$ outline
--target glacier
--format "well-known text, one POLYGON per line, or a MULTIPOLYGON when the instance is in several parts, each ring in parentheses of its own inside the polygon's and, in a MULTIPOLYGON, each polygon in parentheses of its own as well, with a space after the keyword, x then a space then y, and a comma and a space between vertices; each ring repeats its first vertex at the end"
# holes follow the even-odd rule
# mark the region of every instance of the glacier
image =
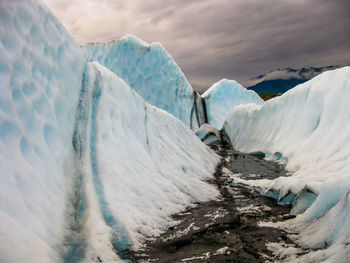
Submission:
POLYGON ((202 97, 192 89, 178 65, 159 43, 148 44, 132 35, 108 44, 90 44, 80 47, 62 25, 40 1, 32 0, 0 1, 0 248, 1 262, 97 262, 119 262, 127 259, 124 249, 138 249, 144 241, 155 236, 176 223, 170 216, 198 202, 203 202, 217 198, 219 194, 216 188, 206 182, 213 174, 220 158, 203 143, 219 143, 224 132, 234 148, 246 152, 263 151, 268 159, 285 164, 292 176, 271 180, 244 181, 235 177, 236 182, 252 186, 282 202, 293 202, 293 211, 298 216, 288 223, 300 227, 299 244, 312 250, 299 258, 301 262, 343 262, 350 258, 350 207, 349 203, 350 169, 348 160, 350 155, 349 132, 350 66, 326 72, 276 98, 264 103, 255 93, 247 91, 235 81, 223 80, 214 84, 202 97))
POLYGON ((224 129, 235 149, 246 152, 261 151, 265 152, 268 159, 278 161, 286 164, 286 168, 293 174, 289 177, 281 177, 274 180, 247 181, 235 179, 238 182, 255 186, 268 195, 273 192, 278 193, 277 197, 281 202, 285 199, 294 200, 293 212, 298 216, 292 222, 308 226, 301 232, 299 243, 304 246, 322 250, 312 252, 301 258, 301 262, 320 261, 344 262, 350 256, 349 239, 350 235, 349 212, 350 169, 349 160, 350 152, 349 133, 350 129, 349 125, 350 113, 348 103, 350 96, 350 66, 325 72, 307 82, 297 86, 280 97, 272 99, 261 105, 239 105, 227 119, 224 125, 224 129))
POLYGON ((128 35, 120 40, 112 42, 108 44, 94 43, 82 45, 87 54, 89 61, 97 61, 120 77, 142 97, 148 103, 165 110, 177 118, 181 120, 187 125, 194 129, 198 127, 205 122, 200 117, 203 114, 201 110, 201 103, 197 103, 199 95, 194 92, 183 73, 171 56, 160 43, 156 43, 148 44, 140 39, 132 35, 128 35))
MULTIPOLYGON (((99 259, 109 263, 123 260, 122 250, 126 248, 137 248, 144 239, 158 234, 167 227, 175 223, 170 217, 171 213, 177 212, 194 203, 216 198, 218 193, 214 187, 204 181, 212 176, 219 158, 197 138, 195 134, 182 122, 164 111, 148 104, 123 80, 96 62, 88 63, 89 59, 86 50, 77 45, 72 37, 41 1, 0 1, 0 4, 0 230, 0 246, 1 262, 48 262, 75 261, 94 262, 99 259)), ((190 124, 194 93, 188 89, 186 80, 175 76, 173 81, 182 85, 172 89, 179 104, 184 96, 185 106, 179 110, 178 115, 186 124, 190 124)), ((151 59, 159 59, 156 53, 151 59)))
POLYGON ((235 106, 242 104, 252 103, 260 105, 264 101, 253 91, 247 90, 234 80, 223 79, 213 84, 202 96, 205 102, 207 118, 207 122, 217 129, 222 129, 225 121, 229 114, 234 110, 235 106))

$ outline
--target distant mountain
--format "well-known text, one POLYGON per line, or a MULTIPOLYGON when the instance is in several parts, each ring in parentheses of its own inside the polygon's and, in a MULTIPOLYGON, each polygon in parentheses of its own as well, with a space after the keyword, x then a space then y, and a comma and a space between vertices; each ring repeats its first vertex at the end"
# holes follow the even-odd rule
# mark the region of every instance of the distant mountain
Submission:
POLYGON ((341 67, 342 66, 333 66, 320 67, 305 67, 298 69, 288 68, 275 70, 263 75, 260 75, 256 78, 251 80, 246 89, 253 90, 259 94, 264 93, 269 93, 274 94, 283 93, 296 86, 297 85, 307 81, 314 77, 323 72, 341 67))

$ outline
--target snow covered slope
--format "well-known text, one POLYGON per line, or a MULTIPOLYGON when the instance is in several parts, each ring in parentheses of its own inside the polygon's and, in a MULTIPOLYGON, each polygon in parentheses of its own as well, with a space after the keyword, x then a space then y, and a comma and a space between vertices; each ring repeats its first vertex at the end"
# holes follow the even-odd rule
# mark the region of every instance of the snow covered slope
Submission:
POLYGON ((350 256, 350 223, 348 219, 350 206, 348 195, 350 190, 350 112, 349 108, 350 94, 350 66, 326 72, 278 97, 266 102, 262 105, 240 105, 236 110, 226 121, 224 128, 230 139, 235 149, 248 152, 255 151, 264 151, 272 159, 287 162, 287 169, 294 172, 291 177, 282 177, 272 181, 261 181, 243 182, 258 186, 271 195, 273 190, 278 193, 280 201, 295 199, 293 211, 299 214, 294 222, 301 223, 312 222, 303 233, 300 242, 305 245, 315 248, 328 248, 324 251, 313 252, 308 256, 307 263, 312 259, 318 261, 331 258, 332 262, 338 262, 335 258, 340 258, 344 259, 344 255, 350 256))
POLYGON ((112 42, 108 44, 88 44, 83 47, 87 51, 90 61, 97 61, 109 69, 121 78, 125 80, 128 85, 137 91, 137 93, 143 97, 145 101, 160 108, 165 110, 184 122, 186 125, 191 126, 191 122, 194 104, 194 92, 181 70, 167 51, 162 47, 160 43, 153 43, 150 45, 133 36, 126 36, 120 40, 112 42))
MULTIPOLYGON (((86 187, 86 195, 93 207, 92 212, 100 211, 102 228, 109 231, 109 235, 105 235, 101 243, 108 244, 108 236, 117 252, 129 247, 137 248, 145 236, 151 237, 159 234, 165 229, 174 223, 170 215, 183 209, 191 203, 213 199, 218 195, 216 188, 202 181, 211 177, 214 172, 219 158, 197 138, 195 134, 180 121, 166 112, 148 104, 120 78, 97 62, 88 63, 83 94, 80 105, 84 108, 77 126, 75 138, 77 152, 81 153, 86 187)), ((102 258, 107 254, 104 250, 98 249, 101 245, 93 238, 89 238, 90 242, 93 251, 102 258)), ((87 225, 85 230, 91 232, 95 231, 93 226, 87 225)), ((89 237, 99 236, 98 232, 89 237)), ((86 212, 88 219, 91 212, 86 212)), ((91 220, 92 224, 97 220, 91 220)))
POLYGON ((71 176, 70 158, 75 114, 80 91, 84 59, 80 48, 47 8, 34 1, 0 1, 0 194, 0 262, 52 262, 58 259, 59 244, 63 242, 63 237, 67 195, 70 190, 71 176))
POLYGON ((220 130, 224 124, 225 120, 232 111, 235 106, 248 103, 262 104, 263 100, 253 91, 249 91, 233 80, 224 79, 217 82, 210 87, 202 96, 205 100, 206 109, 207 113, 208 123, 220 130))

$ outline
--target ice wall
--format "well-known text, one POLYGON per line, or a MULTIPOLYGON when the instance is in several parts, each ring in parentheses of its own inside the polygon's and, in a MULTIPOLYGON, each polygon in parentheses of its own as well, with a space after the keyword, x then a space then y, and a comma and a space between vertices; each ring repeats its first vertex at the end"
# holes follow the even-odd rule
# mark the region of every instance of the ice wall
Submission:
POLYGON ((121 78, 140 95, 148 103, 165 110, 184 122, 186 125, 191 126, 194 103, 194 93, 190 85, 181 70, 167 51, 162 47, 160 43, 153 43, 150 45, 139 39, 134 36, 129 35, 118 41, 115 41, 108 44, 88 44, 83 47, 87 51, 90 61, 97 61, 109 69, 121 78))
MULTIPOLYGON (((96 62, 86 65, 86 54, 40 1, 0 1, 0 238, 0 262, 117 262, 125 256, 123 250, 130 247, 136 248, 145 237, 159 234, 164 229, 174 223, 170 217, 172 213, 180 211, 195 202, 208 200, 218 195, 217 189, 203 181, 212 175, 219 158, 200 141, 184 123, 164 111, 149 105, 120 78, 96 62)), ((180 107, 179 114, 189 121, 194 103, 188 108, 180 106, 183 95, 186 106, 187 83, 180 73, 174 80, 179 87, 174 92, 177 97, 176 105, 169 103, 173 108, 180 107)), ((169 102, 175 97, 162 97, 169 102)), ((163 58, 170 63, 174 63, 170 58, 163 58)), ((153 59, 160 55, 154 51, 153 59)), ((132 61, 134 53, 128 53, 132 61)), ((161 47, 155 45, 155 50, 161 47)))
POLYGON ((258 105, 263 103, 263 100, 253 91, 249 91, 233 80, 224 79, 217 82, 210 87, 202 96, 205 101, 208 123, 220 130, 224 124, 225 120, 228 116, 233 110, 235 106, 242 104, 253 103, 258 104, 258 105))
POLYGON ((306 262, 338 259, 349 254, 350 231, 349 214, 350 204, 348 196, 350 189, 350 112, 349 108, 350 94, 350 66, 323 73, 311 80, 294 88, 282 96, 268 101, 261 105, 243 105, 236 108, 235 112, 229 116, 225 123, 224 128, 234 148, 243 151, 263 151, 272 159, 278 160, 287 163, 287 169, 294 172, 291 177, 282 177, 272 181, 257 181, 249 183, 261 187, 263 191, 267 192, 272 189, 278 192, 280 200, 287 196, 295 196, 294 212, 299 214, 294 222, 301 223, 311 222, 302 234, 301 243, 316 248, 328 249, 310 253, 307 257, 306 262))
POLYGON ((70 191, 70 178, 71 172, 70 159, 75 113, 80 92, 83 67, 83 58, 81 49, 45 6, 30 0, 0 1, 0 194, 0 262, 53 262, 58 260, 59 246, 63 240, 65 215, 68 191, 70 191))
MULTIPOLYGON (((96 196, 93 210, 99 210, 105 224, 110 228, 110 237, 114 248, 121 251, 126 248, 137 248, 144 238, 159 235, 161 231, 174 224, 171 214, 181 211, 187 206, 195 202, 207 201, 216 197, 219 193, 215 187, 204 182, 214 173, 219 157, 201 142, 192 131, 176 118, 164 111, 148 104, 120 78, 97 62, 88 63, 82 104, 86 108, 82 121, 86 123, 79 136, 83 146, 85 181, 88 198, 96 196)), ((95 238, 89 238, 93 248, 100 247, 95 238)), ((93 232, 95 228, 87 225, 87 231, 93 232)), ((100 252, 101 258, 105 254, 100 252)))

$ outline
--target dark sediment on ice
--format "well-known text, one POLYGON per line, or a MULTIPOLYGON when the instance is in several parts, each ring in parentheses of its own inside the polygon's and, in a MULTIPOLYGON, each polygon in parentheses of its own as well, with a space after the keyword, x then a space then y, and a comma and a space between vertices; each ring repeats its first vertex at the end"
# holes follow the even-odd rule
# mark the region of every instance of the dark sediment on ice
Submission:
POLYGON ((217 200, 199 204, 181 213, 173 215, 174 220, 179 221, 179 224, 169 229, 163 234, 155 239, 147 241, 143 249, 133 254, 134 262, 257 262, 274 261, 273 255, 266 247, 267 242, 278 242, 291 243, 285 231, 275 228, 259 226, 259 221, 279 221, 290 218, 290 206, 279 206, 274 199, 263 196, 250 188, 239 185, 232 184, 232 180, 221 172, 224 167, 246 179, 271 179, 286 175, 284 168, 276 163, 267 161, 257 156, 241 153, 228 148, 217 147, 216 152, 223 157, 222 162, 218 168, 214 179, 211 183, 216 184, 222 196, 217 200))

